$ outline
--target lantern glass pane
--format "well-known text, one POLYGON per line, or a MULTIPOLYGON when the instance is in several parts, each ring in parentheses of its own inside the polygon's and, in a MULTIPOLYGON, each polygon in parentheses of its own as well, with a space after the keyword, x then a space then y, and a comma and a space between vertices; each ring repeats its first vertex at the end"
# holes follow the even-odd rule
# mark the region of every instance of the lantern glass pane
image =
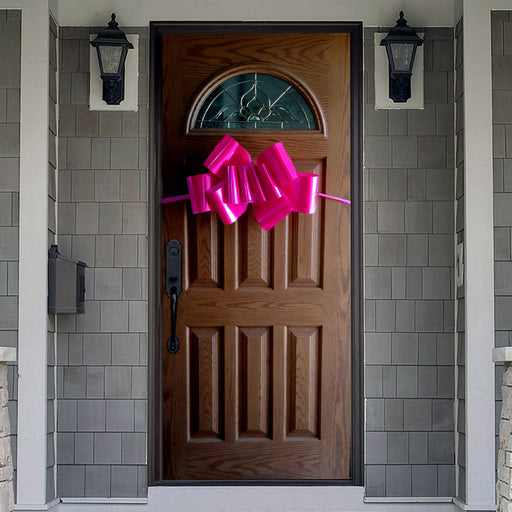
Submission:
POLYGON ((119 72, 120 65, 123 48, 122 46, 101 46, 100 51, 103 69, 103 73, 108 74, 115 74, 119 72))
POLYGON ((394 71, 399 72, 408 72, 412 71, 411 67, 412 63, 411 61, 414 49, 414 44, 410 43, 391 43, 391 52, 393 57, 394 67, 394 71))

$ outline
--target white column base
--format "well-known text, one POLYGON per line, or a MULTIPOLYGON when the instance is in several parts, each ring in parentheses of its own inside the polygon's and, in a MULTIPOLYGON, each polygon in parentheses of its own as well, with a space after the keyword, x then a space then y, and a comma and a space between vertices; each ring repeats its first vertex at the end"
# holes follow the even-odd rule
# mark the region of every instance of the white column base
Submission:
POLYGON ((14 512, 28 512, 45 511, 52 510, 57 511, 60 504, 60 499, 55 499, 50 502, 45 504, 33 504, 35 505, 27 504, 16 504, 14 508, 14 512))

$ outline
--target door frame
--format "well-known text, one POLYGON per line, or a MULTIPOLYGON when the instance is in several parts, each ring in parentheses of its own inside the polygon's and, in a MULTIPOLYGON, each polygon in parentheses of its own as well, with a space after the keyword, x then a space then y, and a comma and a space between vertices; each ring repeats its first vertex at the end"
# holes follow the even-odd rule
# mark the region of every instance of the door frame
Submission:
POLYGON ((352 356, 351 367, 352 385, 351 480, 336 480, 286 481, 282 480, 242 481, 180 481, 178 485, 290 485, 363 485, 363 422, 364 406, 363 383, 363 266, 362 254, 363 244, 362 213, 362 145, 363 57, 362 53, 363 33, 362 22, 150 22, 149 113, 148 226, 149 230, 148 249, 148 399, 148 485, 172 485, 172 482, 162 480, 163 435, 162 430, 162 378, 161 355, 162 324, 161 241, 161 210, 162 188, 161 162, 162 134, 161 88, 162 36, 172 34, 211 33, 349 33, 351 37, 350 51, 351 73, 351 241, 351 276, 352 356))

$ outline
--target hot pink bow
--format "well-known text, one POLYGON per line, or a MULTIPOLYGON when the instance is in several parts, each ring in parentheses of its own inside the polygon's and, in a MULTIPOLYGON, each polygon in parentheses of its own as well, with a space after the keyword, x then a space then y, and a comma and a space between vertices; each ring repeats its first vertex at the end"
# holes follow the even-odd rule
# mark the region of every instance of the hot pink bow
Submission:
POLYGON ((262 152, 259 156, 256 163, 252 163, 249 153, 229 135, 225 135, 203 164, 212 172, 187 177, 189 196, 177 196, 165 199, 163 203, 171 202, 190 197, 193 214, 202 213, 213 210, 217 212, 224 224, 232 224, 246 211, 248 203, 253 203, 256 219, 263 229, 269 230, 292 211, 311 214, 315 212, 317 194, 351 204, 348 200, 338 198, 318 193, 318 176, 314 174, 297 172, 282 143, 278 142, 262 152))

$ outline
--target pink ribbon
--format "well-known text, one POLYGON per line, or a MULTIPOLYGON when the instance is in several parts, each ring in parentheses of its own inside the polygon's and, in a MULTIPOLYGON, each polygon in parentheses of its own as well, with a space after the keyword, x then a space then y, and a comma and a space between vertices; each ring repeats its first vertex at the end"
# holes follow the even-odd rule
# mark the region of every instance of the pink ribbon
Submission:
POLYGON ((193 214, 216 211, 224 224, 232 224, 247 210, 248 203, 253 203, 256 219, 263 229, 268 230, 293 211, 310 214, 316 212, 317 196, 337 200, 350 205, 350 200, 318 193, 318 176, 311 173, 297 172, 282 143, 278 142, 262 152, 254 165, 248 152, 227 134, 217 145, 204 163, 205 167, 209 169, 210 173, 186 177, 190 194, 162 199, 162 203, 168 203, 190 198, 193 214))

